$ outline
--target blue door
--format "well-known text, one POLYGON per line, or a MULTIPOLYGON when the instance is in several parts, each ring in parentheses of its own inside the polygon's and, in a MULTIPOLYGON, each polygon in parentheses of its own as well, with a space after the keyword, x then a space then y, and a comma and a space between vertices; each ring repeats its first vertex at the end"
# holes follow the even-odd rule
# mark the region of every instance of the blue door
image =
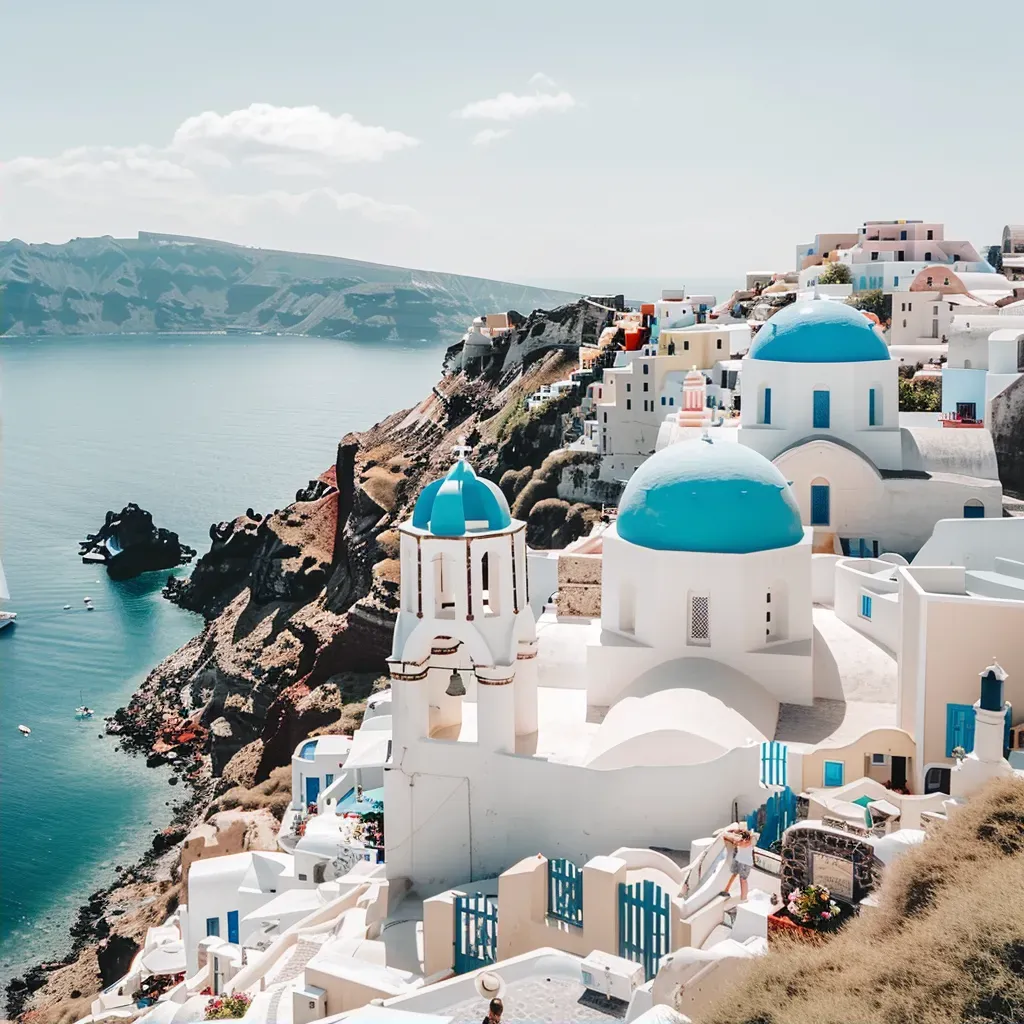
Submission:
POLYGON ((316 803, 320 792, 320 781, 319 777, 307 777, 305 781, 306 789, 306 796, 305 801, 307 805, 316 803))
POLYGON ((830 522, 830 490, 829 485, 811 485, 811 526, 827 526, 830 522))
POLYGON ((237 911, 229 911, 227 915, 227 942, 237 944, 239 941, 239 912, 237 911))
POLYGON ((947 707, 946 740, 946 756, 950 758, 955 747, 960 747, 969 754, 974 748, 974 739, 975 717, 973 705, 957 704, 949 703, 947 707))
POLYGON ((813 394, 813 425, 815 429, 829 429, 830 425, 830 392, 826 390, 815 390, 813 394))

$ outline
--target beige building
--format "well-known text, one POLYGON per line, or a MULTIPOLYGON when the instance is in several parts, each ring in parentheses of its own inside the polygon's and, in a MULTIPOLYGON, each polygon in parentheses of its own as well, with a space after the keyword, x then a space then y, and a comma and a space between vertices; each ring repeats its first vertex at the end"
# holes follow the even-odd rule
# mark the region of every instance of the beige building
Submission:
POLYGON ((688 370, 692 367, 704 370, 710 370, 718 361, 745 354, 750 345, 750 328, 745 324, 698 324, 690 327, 665 329, 660 332, 658 339, 658 356, 683 356, 682 362, 688 370))
POLYGON ((973 704, 977 699, 980 673, 996 658, 1006 671, 1005 698, 1016 709, 1024 708, 1024 567, 1024 562, 996 557, 993 570, 976 571, 961 566, 909 567, 899 568, 900 652, 898 675, 898 725, 916 738, 917 754, 911 789, 916 793, 949 790, 949 772, 954 766, 953 748, 973 749, 973 704))

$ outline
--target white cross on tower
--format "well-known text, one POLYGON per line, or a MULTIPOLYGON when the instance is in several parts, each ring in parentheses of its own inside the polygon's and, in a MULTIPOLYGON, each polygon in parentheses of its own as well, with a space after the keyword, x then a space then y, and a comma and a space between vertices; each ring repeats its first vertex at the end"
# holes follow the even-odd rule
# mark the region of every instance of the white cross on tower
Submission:
POLYGON ((473 449, 466 444, 466 436, 461 436, 459 440, 460 442, 458 445, 454 446, 452 450, 458 460, 465 459, 473 449))

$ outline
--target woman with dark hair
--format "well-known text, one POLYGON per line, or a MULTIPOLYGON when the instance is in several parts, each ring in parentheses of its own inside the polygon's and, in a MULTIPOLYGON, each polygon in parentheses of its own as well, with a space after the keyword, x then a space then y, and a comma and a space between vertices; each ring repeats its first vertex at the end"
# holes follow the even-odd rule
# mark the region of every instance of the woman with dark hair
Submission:
POLYGON ((488 1015, 483 1019, 482 1024, 500 1024, 501 1018, 503 1011, 503 1001, 499 998, 495 997, 490 1000, 488 1015))

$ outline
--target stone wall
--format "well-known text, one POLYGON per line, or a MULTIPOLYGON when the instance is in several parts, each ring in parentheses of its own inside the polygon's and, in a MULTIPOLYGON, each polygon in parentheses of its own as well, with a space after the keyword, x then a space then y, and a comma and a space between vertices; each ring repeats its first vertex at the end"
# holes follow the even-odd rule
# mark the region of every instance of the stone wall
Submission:
POLYGON ((794 889, 802 888, 814 882, 814 854, 823 854, 852 863, 853 885, 852 899, 835 893, 855 905, 874 890, 880 883, 883 864, 875 857, 872 845, 863 838, 844 831, 809 822, 790 827, 784 834, 782 846, 782 892, 787 894, 794 889))
POLYGON ((572 554, 563 554, 558 557, 558 584, 557 611, 558 615, 597 618, 601 615, 601 587, 602 559, 600 555, 572 554))
POLYGON ((988 426, 993 438, 1000 479, 1006 492, 1018 498, 1024 497, 1024 378, 1022 376, 993 398, 988 426))

